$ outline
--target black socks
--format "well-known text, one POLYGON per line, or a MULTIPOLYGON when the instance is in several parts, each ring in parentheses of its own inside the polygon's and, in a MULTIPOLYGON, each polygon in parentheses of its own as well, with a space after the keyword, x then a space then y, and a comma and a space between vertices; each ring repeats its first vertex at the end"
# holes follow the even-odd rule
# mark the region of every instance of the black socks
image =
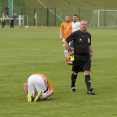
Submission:
MULTIPOLYGON (((91 80, 90 75, 85 75, 85 81, 87 89, 87 91, 90 91, 91 87, 91 80)), ((75 87, 75 83, 76 81, 77 75, 72 74, 71 77, 71 87, 75 87)))
POLYGON ((85 81, 87 88, 88 92, 90 90, 91 86, 91 82, 90 75, 85 75, 85 81))
POLYGON ((75 83, 76 81, 77 75, 72 74, 71 77, 71 87, 75 87, 75 83))

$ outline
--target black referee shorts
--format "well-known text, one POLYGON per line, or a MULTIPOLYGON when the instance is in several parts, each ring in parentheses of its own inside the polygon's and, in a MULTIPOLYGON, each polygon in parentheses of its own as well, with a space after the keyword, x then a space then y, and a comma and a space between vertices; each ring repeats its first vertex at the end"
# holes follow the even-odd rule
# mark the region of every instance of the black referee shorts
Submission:
POLYGON ((72 70, 73 71, 77 73, 79 72, 90 71, 91 67, 91 62, 90 55, 83 56, 79 55, 74 55, 75 57, 75 59, 73 63, 72 70))

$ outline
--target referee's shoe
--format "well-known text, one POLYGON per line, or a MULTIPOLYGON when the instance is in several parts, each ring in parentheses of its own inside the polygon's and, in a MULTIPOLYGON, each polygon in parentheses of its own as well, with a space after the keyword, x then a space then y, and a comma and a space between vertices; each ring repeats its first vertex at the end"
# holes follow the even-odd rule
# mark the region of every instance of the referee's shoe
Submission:
POLYGON ((76 92, 76 88, 75 87, 71 87, 71 91, 74 92, 76 92))
POLYGON ((93 93, 93 88, 92 88, 86 93, 90 95, 95 95, 94 91, 93 93))

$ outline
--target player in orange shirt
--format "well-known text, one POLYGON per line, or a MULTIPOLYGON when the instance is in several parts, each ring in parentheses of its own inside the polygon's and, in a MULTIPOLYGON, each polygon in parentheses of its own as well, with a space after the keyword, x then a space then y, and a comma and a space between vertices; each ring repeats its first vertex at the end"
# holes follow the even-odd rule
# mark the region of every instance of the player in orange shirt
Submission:
POLYGON ((28 79, 28 82, 23 84, 24 91, 26 95, 27 99, 28 102, 32 102, 34 100, 36 103, 38 100, 42 100, 49 99, 52 94, 53 96, 54 91, 52 85, 51 86, 50 82, 46 76, 42 74, 35 74, 31 75, 28 79))
POLYGON ((67 62, 70 62, 70 58, 68 52, 68 51, 65 46, 65 39, 71 34, 72 30, 72 22, 70 22, 70 17, 68 16, 65 17, 65 22, 62 23, 60 27, 60 39, 62 39, 63 46, 64 48, 64 52, 66 59, 67 62))

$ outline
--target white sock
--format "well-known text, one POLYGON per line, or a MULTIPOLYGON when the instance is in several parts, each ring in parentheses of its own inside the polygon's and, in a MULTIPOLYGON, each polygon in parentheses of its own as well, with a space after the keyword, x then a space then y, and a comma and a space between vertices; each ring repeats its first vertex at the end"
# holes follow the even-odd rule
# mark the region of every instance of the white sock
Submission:
POLYGON ((68 58, 69 57, 68 50, 64 50, 65 57, 68 58))

